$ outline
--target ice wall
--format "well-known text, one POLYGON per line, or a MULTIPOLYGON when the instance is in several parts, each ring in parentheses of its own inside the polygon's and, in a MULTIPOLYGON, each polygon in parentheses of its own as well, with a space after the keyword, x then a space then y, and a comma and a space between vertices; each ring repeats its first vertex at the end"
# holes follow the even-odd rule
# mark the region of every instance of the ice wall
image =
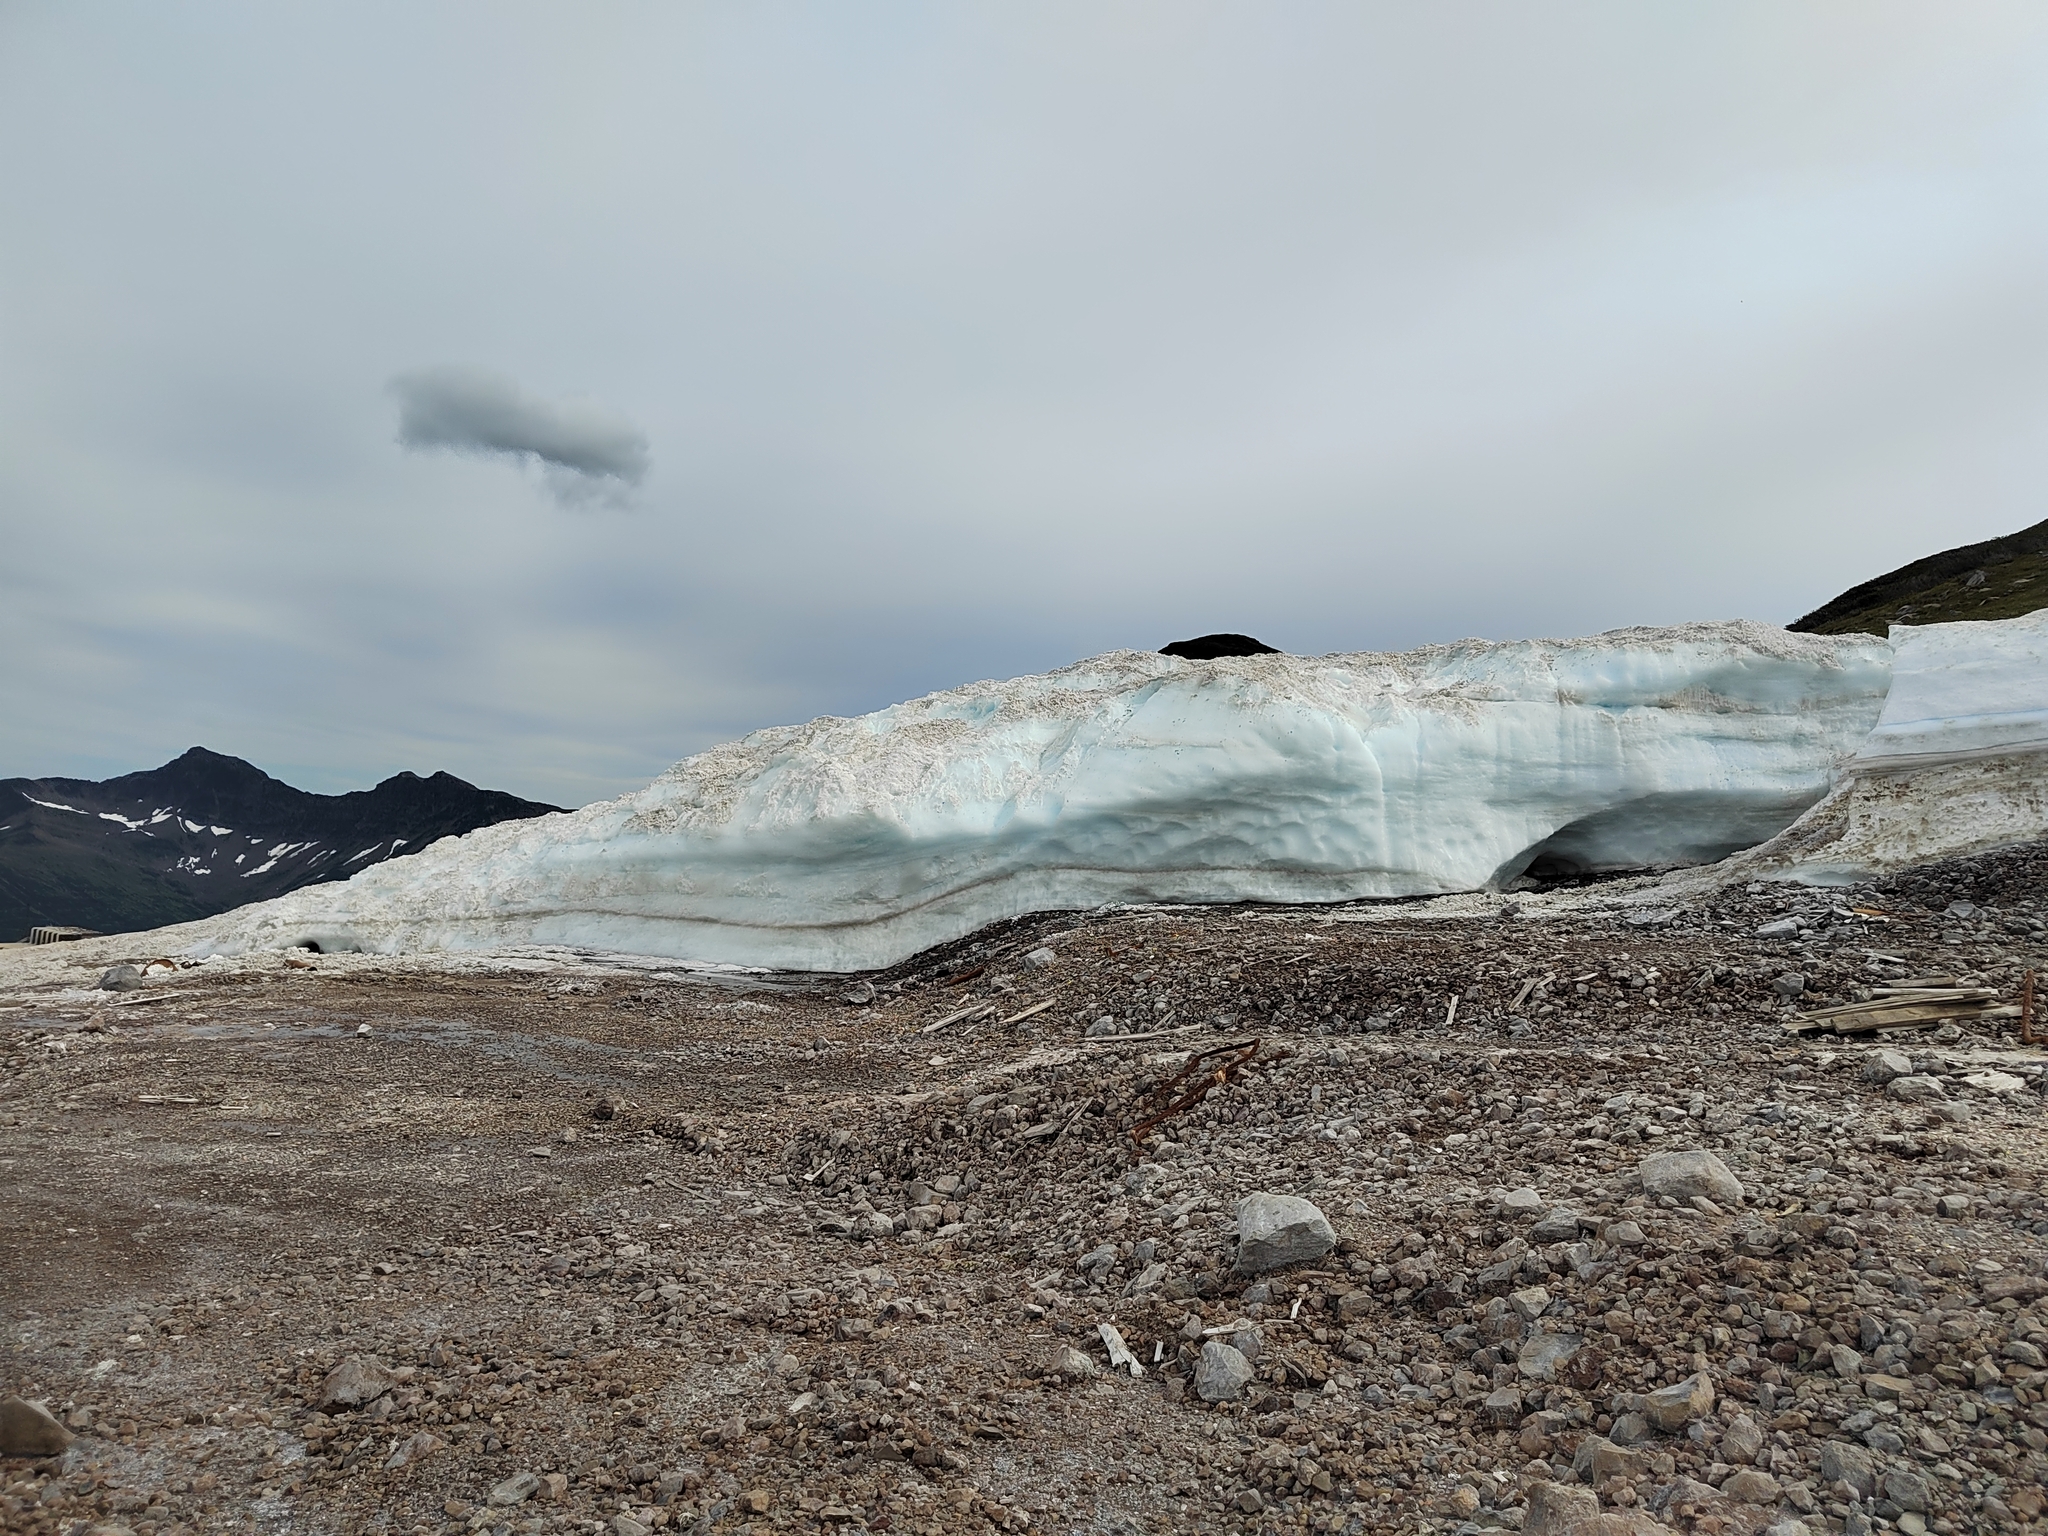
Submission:
POLYGON ((1829 884, 1849 883, 1912 865, 2048 836, 2048 611, 2009 620, 1891 628, 1895 674, 1878 723, 1826 798, 1785 831, 1734 860, 1729 874, 1829 884))
POLYGON ((1994 622, 1963 622, 1925 626, 1892 626, 1894 679, 1877 725, 1856 755, 1858 769, 1912 767, 2048 748, 2048 609, 2024 617, 1994 622))
POLYGON ((1619 631, 1578 641, 1467 642, 1398 655, 1257 656, 1198 661, 1116 651, 1045 675, 970 685, 862 716, 763 731, 684 761, 643 790, 578 812, 494 827, 216 921, 208 944, 225 949, 298 943, 388 951, 553 942, 717 962, 836 971, 883 965, 1011 914, 1122 901, 1323 901, 1472 889, 1512 879, 1536 859, 1589 868, 1710 860, 1773 835, 1821 797, 1878 717, 1890 680, 1891 646, 1875 638, 1796 635, 1757 623, 1619 631))

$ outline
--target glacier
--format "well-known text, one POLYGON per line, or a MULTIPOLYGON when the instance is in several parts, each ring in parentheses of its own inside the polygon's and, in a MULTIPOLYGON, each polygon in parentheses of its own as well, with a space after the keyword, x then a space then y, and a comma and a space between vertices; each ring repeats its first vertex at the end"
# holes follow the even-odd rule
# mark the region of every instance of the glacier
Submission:
POLYGON ((578 811, 495 826, 206 923, 200 951, 299 946, 383 952, 550 943, 699 962, 832 972, 881 967, 1007 916, 1112 903, 1328 902, 1499 888, 1534 866, 1592 871, 1707 862, 1774 837, 1826 796, 1880 721, 1893 685, 1894 642, 1880 637, 1798 635, 1757 622, 1628 629, 1576 640, 1468 641, 1399 654, 1263 655, 1197 660, 1117 651, 1041 675, 971 684, 864 715, 763 730, 688 758, 641 790, 578 811))
POLYGON ((1846 763, 1829 794, 1789 828, 1733 860, 1728 874, 1842 885, 1912 865, 2048 836, 2048 609, 2008 620, 1891 627, 1893 679, 1877 724, 1846 763))

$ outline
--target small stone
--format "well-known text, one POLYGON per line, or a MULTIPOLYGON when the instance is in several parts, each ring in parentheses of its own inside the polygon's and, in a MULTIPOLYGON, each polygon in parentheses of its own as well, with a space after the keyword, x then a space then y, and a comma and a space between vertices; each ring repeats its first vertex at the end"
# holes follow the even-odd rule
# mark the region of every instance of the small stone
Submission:
POLYGON ((1783 998, 1789 1001, 1803 994, 1806 984, 1806 976, 1796 973, 1787 973, 1779 976, 1772 983, 1773 989, 1783 998))
POLYGON ((1616 1446, 1632 1447, 1646 1443, 1656 1435, 1656 1430, 1648 1418, 1637 1412, 1626 1412, 1616 1417, 1608 1433, 1609 1440, 1616 1446))
POLYGON ((1741 1503, 1766 1506, 1775 1505, 1780 1497, 1780 1485, 1775 1477, 1753 1467, 1745 1467, 1730 1475, 1722 1484, 1720 1490, 1723 1496, 1741 1503))
POLYGON ((1090 1023, 1084 1031, 1084 1038, 1099 1038, 1117 1035, 1122 1032, 1113 1016, 1103 1014, 1090 1023))
POLYGON ((1862 1500, 1869 1501, 1874 1497, 1876 1481, 1872 1458, 1863 1448, 1838 1440, 1829 1440, 1822 1443, 1820 1457, 1820 1482, 1829 1488, 1838 1482, 1847 1483, 1862 1500))
POLYGON ((608 1526, 611 1536, 651 1536, 650 1528, 634 1517, 624 1512, 614 1515, 608 1526))
POLYGON ((97 984, 98 990, 125 991, 138 989, 144 984, 141 970, 134 965, 122 964, 108 969, 102 976, 97 984))
POLYGON ((43 1402, 11 1396, 0 1402, 0 1456, 37 1458, 62 1453, 76 1437, 51 1414, 43 1402))
POLYGON ((1047 1363, 1046 1370, 1047 1375, 1071 1382, 1076 1382, 1087 1379, 1098 1373, 1094 1362, 1088 1355, 1073 1347, 1064 1345, 1056 1349, 1047 1363))
POLYGON ((1902 1510, 1923 1513, 1930 1507, 1930 1486, 1925 1476, 1906 1467, 1895 1467, 1886 1471, 1881 1481, 1880 1490, 1883 1497, 1900 1506, 1902 1510))
POLYGON ((315 1411, 332 1414, 337 1410, 361 1407, 384 1395, 398 1384, 398 1378, 375 1357, 351 1355, 345 1358, 325 1377, 317 1390, 311 1405, 315 1411))
POLYGON ((1715 1407, 1715 1395, 1710 1381, 1704 1373, 1697 1373, 1679 1382, 1643 1395, 1641 1412, 1659 1429, 1666 1433, 1677 1433, 1693 1420, 1706 1417, 1715 1407))
POLYGON ((843 1002, 849 1005, 867 1005, 875 1000, 877 993, 872 981, 862 979, 851 984, 842 990, 840 995, 843 1002))
POLYGON ((560 1473, 551 1473, 541 1477, 541 1485, 536 1494, 546 1502, 555 1503, 564 1502, 567 1496, 568 1482, 567 1475, 560 1473))
POLYGON ((355 1033, 358 1038, 366 1038, 371 1037, 373 1032, 371 1025, 366 1022, 358 1025, 355 1033))
POLYGON ((1863 1359, 1861 1354, 1849 1346, 1837 1344, 1829 1348, 1829 1359, 1831 1367, 1837 1376, 1846 1379, 1853 1379, 1860 1375, 1863 1359))
POLYGON ((1535 1217, 1544 1209, 1544 1200, 1534 1187, 1524 1186, 1508 1193, 1501 1201, 1501 1208, 1504 1214, 1513 1217, 1535 1217))
POLYGON ((1978 1091, 1999 1095, 2016 1094, 2027 1086, 2027 1080, 2012 1074, 1993 1070, 1964 1074, 1962 1080, 1964 1084, 1978 1091))
POLYGON ((1911 1074, 1893 1079, 1885 1086, 1886 1097, 1905 1102, 1925 1102, 1946 1097, 1946 1091, 1938 1078, 1929 1075, 1911 1074))
POLYGON ((1235 1400, 1253 1377, 1253 1368, 1241 1353, 1232 1346, 1213 1340, 1204 1343, 1195 1370, 1195 1390, 1201 1399, 1211 1403, 1235 1400))
POLYGON ((1650 1465, 1648 1453, 1620 1447, 1610 1440, 1597 1435, 1588 1435, 1582 1440, 1573 1460, 1573 1473, 1596 1488, 1616 1479, 1636 1480, 1646 1473, 1650 1465))
POLYGON ((1522 1376, 1531 1380, 1548 1382, 1559 1380, 1559 1374, 1579 1353, 1583 1346, 1583 1338, 1576 1334, 1549 1333, 1533 1335, 1521 1345, 1516 1361, 1517 1369, 1522 1376))
POLYGON ((1265 1501, 1257 1489, 1247 1488, 1238 1493, 1232 1502, 1242 1514, 1257 1514, 1265 1509, 1265 1501))
POLYGON ((745 1513, 760 1515, 768 1513, 773 1503, 773 1496, 768 1489, 758 1488, 749 1491, 741 1497, 740 1506, 745 1513))
POLYGON ((1168 1266, 1163 1262, 1154 1262, 1141 1271, 1127 1287, 1127 1293, 1133 1296, 1141 1296, 1156 1291, 1165 1284, 1169 1271, 1168 1266))
POLYGON ((1598 1495, 1590 1489, 1575 1488, 1543 1480, 1532 1485, 1527 1493, 1522 1536, 1567 1536, 1578 1523, 1598 1517, 1600 1511, 1598 1495))
POLYGON ((1717 1155, 1703 1150, 1687 1150, 1652 1155, 1643 1159, 1638 1170, 1644 1191, 1653 1198, 1668 1198, 1684 1202, 1695 1196, 1703 1196, 1724 1206, 1734 1206, 1745 1198, 1745 1189, 1717 1155))
POLYGON ((1504 1427, 1516 1424, 1522 1415, 1522 1397, 1519 1389, 1512 1387, 1502 1387, 1489 1394, 1483 1402, 1482 1413, 1487 1422, 1498 1427, 1504 1427))
POLYGON ((1550 1304, 1551 1298, 1547 1290, 1539 1286, 1514 1291, 1508 1298, 1510 1308, 1526 1322, 1532 1322, 1543 1314, 1550 1304))
POLYGON ((1610 1223, 1604 1228, 1602 1234, 1605 1241, 1619 1248, 1635 1248, 1644 1246, 1647 1241, 1646 1235, 1639 1224, 1631 1219, 1610 1223))
POLYGON ((1738 1465, 1753 1465, 1765 1445, 1765 1437, 1760 1427, 1748 1415, 1738 1415, 1723 1432, 1721 1439, 1721 1451, 1725 1460, 1738 1465))
POLYGON ((1793 937, 1798 934, 1800 926, 1796 918, 1784 918, 1762 924, 1755 931, 1755 936, 1766 938, 1793 937))
POLYGON ((532 1496, 541 1486, 539 1475, 529 1472, 522 1472, 500 1482, 490 1489, 487 1502, 493 1507, 504 1508, 520 1505, 532 1496))
POLYGON ((1912 1074, 1911 1059, 1902 1052, 1890 1049, 1881 1049, 1871 1053, 1864 1061, 1859 1073, 1862 1081, 1880 1086, 1885 1085, 1898 1078, 1912 1074))
POLYGON ((1050 948, 1042 946, 1031 951, 1024 956, 1022 962, 1027 969, 1042 970, 1054 966, 1058 960, 1057 954, 1050 948))
POLYGON ((1575 1241, 1579 1234, 1580 1217, 1575 1210, 1560 1208, 1544 1214, 1529 1230, 1526 1240, 1533 1246, 1547 1246, 1553 1243, 1575 1241))
POLYGON ((1258 1192, 1239 1202, 1237 1213, 1238 1250, 1236 1264, 1239 1273, 1256 1274, 1321 1258, 1335 1249, 1337 1238, 1328 1220, 1313 1203, 1300 1197, 1258 1192))
POLYGON ((385 1470, 396 1470, 412 1464, 445 1447, 446 1442, 427 1431, 419 1431, 401 1444, 384 1463, 385 1470))

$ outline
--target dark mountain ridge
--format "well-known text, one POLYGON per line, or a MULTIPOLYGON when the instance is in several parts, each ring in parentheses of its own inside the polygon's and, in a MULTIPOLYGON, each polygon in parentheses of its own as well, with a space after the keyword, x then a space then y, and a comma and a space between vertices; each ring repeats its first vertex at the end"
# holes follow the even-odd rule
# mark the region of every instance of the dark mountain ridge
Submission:
POLYGON ((0 780, 0 938, 19 938, 36 925, 74 925, 109 932, 133 931, 204 917, 313 883, 346 878, 373 864, 494 823, 545 815, 562 809, 474 786, 443 771, 426 778, 404 771, 365 791, 323 796, 289 786, 240 759, 195 747, 166 765, 101 781, 54 778, 0 780))
POLYGON ((1786 627, 1796 632, 1886 634, 1891 623, 1924 624, 1965 620, 1998 620, 2020 616, 2048 605, 2048 519, 2019 532, 1933 554, 1857 585, 1786 627))

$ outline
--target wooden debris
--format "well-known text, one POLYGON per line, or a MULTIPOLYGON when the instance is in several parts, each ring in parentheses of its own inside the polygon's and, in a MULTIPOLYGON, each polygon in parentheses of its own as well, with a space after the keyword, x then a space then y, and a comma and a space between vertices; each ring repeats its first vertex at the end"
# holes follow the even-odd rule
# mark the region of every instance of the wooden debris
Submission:
POLYGON ((972 1004, 921 1028, 921 1033, 928 1034, 942 1030, 956 1023, 972 1018, 976 1018, 996 1011, 995 1004, 972 1004))
POLYGON ((1873 988, 1869 1001, 1801 1012, 1786 1027, 1791 1033, 1830 1033, 1845 1035, 1920 1028, 1950 1020, 1967 1021, 2021 1016, 2020 1007, 1998 1004, 1996 988, 1960 986, 1948 979, 1930 979, 1909 985, 1902 984, 1873 988))

